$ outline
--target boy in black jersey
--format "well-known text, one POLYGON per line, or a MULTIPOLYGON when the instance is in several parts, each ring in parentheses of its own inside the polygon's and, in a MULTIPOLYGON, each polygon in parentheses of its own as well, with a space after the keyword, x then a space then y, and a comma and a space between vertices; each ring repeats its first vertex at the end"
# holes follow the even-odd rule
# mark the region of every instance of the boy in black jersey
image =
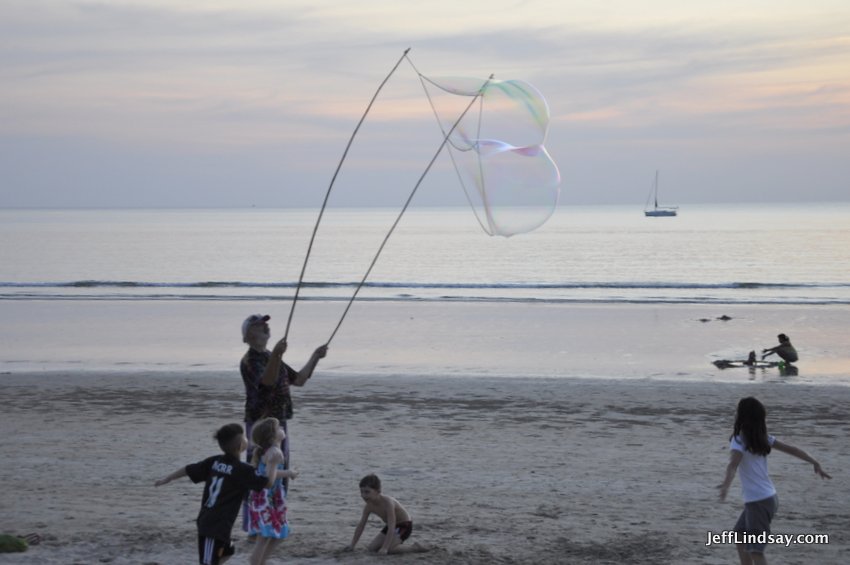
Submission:
POLYGON ((184 467, 157 481, 155 486, 161 486, 175 479, 187 476, 195 483, 205 482, 201 508, 197 519, 200 565, 220 565, 235 552, 230 536, 243 499, 249 490, 259 490, 274 485, 277 469, 269 469, 270 476, 260 475, 254 467, 240 460, 240 455, 248 448, 242 425, 233 423, 221 427, 214 436, 224 453, 184 467))

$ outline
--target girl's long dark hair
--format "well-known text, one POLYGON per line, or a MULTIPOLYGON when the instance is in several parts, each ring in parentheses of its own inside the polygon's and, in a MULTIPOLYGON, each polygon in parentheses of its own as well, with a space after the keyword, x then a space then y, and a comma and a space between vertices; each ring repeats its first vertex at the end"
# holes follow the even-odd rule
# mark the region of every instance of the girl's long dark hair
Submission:
POLYGON ((768 455, 771 450, 768 440, 766 421, 766 410, 761 402, 753 397, 746 397, 739 401, 731 439, 738 435, 742 439, 746 450, 757 455, 768 455))

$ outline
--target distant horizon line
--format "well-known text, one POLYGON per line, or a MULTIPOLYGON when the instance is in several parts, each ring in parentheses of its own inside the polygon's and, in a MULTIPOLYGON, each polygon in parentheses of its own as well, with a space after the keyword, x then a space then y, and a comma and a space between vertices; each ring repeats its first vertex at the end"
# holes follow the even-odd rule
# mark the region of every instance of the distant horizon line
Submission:
MULTIPOLYGON (((73 210, 81 211, 114 210, 274 210, 318 210, 320 206, 307 206, 301 205, 289 206, 195 206, 153 205, 106 206, 4 206, 0 205, 0 211, 73 210)), ((694 202, 679 202, 677 206, 720 206, 755 205, 769 207, 784 207, 803 204, 810 205, 850 204, 850 199, 844 200, 820 200, 808 201, 798 200, 763 202, 759 201, 694 202)), ((584 207, 633 207, 640 210, 643 205, 638 203, 559 203, 555 209, 579 208, 584 207)), ((379 205, 355 206, 347 205, 328 208, 328 210, 354 209, 373 210, 397 210, 400 206, 390 205, 383 206, 379 205)), ((436 205, 428 205, 412 206, 410 210, 437 209, 452 209, 465 210, 471 207, 467 204, 436 205)), ((525 206, 513 206, 520 209, 525 206)))

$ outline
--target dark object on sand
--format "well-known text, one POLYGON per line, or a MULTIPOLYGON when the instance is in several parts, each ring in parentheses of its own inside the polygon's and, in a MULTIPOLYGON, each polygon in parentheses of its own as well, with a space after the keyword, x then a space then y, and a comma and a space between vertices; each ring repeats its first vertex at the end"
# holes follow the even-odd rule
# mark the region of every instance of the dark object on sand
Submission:
MULTIPOLYGON (((723 322, 728 321, 733 319, 733 318, 727 315, 724 315, 717 317, 716 320, 725 321, 723 322)), ((698 321, 703 323, 707 323, 713 320, 709 318, 699 318, 698 321)))
POLYGON ((758 361, 755 351, 750 351, 747 360, 716 360, 712 363, 717 367, 721 369, 741 367, 750 367, 767 368, 781 365, 777 362, 772 362, 758 361))
POLYGON ((716 367, 721 369, 750 367, 755 368, 768 368, 780 366, 780 362, 771 362, 757 361, 751 364, 746 362, 745 360, 716 360, 712 362, 716 367))
POLYGON ((4 553, 23 552, 27 550, 28 546, 27 542, 22 538, 17 536, 4 534, 0 534, 0 553, 4 553))

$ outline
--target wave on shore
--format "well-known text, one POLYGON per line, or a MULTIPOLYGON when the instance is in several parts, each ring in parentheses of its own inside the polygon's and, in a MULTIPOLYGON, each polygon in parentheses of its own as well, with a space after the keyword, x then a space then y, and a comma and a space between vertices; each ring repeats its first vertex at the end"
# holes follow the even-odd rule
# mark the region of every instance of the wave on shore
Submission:
MULTIPOLYGON (((649 281, 619 282, 519 282, 497 283, 457 282, 415 282, 379 281, 364 283, 364 293, 357 299, 371 301, 390 300, 394 301, 537 302, 668 303, 773 304, 850 304, 850 283, 821 282, 803 283, 773 283, 754 281, 735 281, 715 283, 649 281)), ((298 283, 293 282, 218 281, 170 282, 93 280, 52 282, 0 282, 0 300, 74 300, 290 300, 298 283)), ((320 281, 303 283, 306 300, 340 301, 349 299, 357 282, 320 281)))

